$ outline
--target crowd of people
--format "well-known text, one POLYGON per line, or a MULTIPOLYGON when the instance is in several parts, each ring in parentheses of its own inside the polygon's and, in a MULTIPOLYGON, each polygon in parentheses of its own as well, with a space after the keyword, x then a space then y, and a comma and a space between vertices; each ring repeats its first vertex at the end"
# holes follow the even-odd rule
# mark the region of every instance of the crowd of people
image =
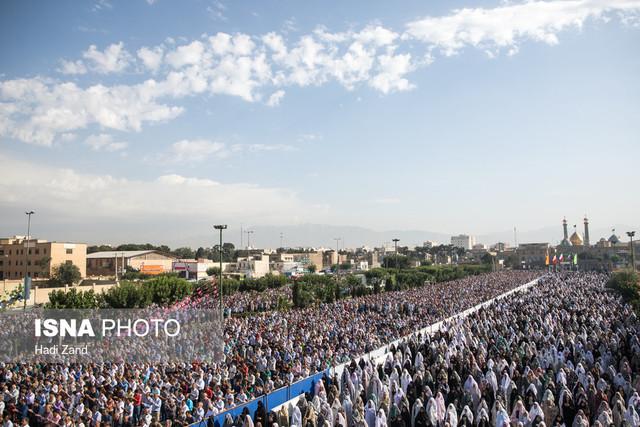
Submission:
MULTIPOLYGON (((564 427, 640 426, 640 324, 631 307, 622 303, 620 298, 604 288, 608 276, 598 274, 572 273, 546 277, 528 291, 515 293, 462 319, 444 326, 433 335, 417 336, 389 348, 388 354, 378 361, 353 360, 340 376, 317 384, 314 395, 301 400, 294 406, 283 406, 279 412, 268 415, 262 427, 384 427, 468 426, 525 427, 559 426, 564 427)), ((246 413, 239 421, 229 420, 227 424, 247 425, 246 413)))
MULTIPOLYGON (((283 311, 272 310, 225 318, 223 359, 213 363, 175 363, 165 364, 110 362, 52 364, 0 363, 0 415, 4 420, 3 427, 16 425, 47 426, 124 426, 161 424, 166 425, 184 425, 203 420, 270 391, 335 365, 352 360, 363 354, 530 281, 540 274, 533 272, 499 272, 429 285, 405 291, 390 292, 343 300, 308 308, 283 311)), ((186 306, 198 303, 192 299, 186 306)))

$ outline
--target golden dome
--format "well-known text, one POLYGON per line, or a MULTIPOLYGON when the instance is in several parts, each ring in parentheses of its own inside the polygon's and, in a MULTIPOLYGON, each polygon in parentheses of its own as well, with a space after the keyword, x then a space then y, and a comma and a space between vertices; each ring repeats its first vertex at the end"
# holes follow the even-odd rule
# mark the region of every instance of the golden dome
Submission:
POLYGON ((583 244, 583 239, 581 235, 576 231, 574 231, 574 233, 570 236, 570 240, 573 246, 582 246, 583 244))

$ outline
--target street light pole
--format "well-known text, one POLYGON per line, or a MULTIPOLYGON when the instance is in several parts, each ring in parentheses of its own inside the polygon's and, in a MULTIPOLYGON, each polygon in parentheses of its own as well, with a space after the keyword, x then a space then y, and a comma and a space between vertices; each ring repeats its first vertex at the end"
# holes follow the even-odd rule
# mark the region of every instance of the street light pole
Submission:
POLYGON ((397 272, 399 273, 398 257, 398 253, 397 244, 399 241, 399 239, 395 238, 391 240, 394 242, 395 252, 394 256, 397 272))
POLYGON ((340 274, 339 273, 339 241, 342 239, 338 238, 334 238, 334 239, 336 242, 336 275, 340 274))
POLYGON ((28 216, 28 224, 26 240, 27 240, 27 251, 25 259, 25 268, 24 281, 23 296, 24 302, 23 307, 23 311, 26 311, 27 301, 27 287, 28 265, 29 256, 30 242, 30 227, 31 217, 35 212, 31 210, 24 213, 28 216))
POLYGON ((221 320, 224 320, 223 299, 223 277, 222 273, 223 253, 223 239, 222 234, 224 229, 227 229, 227 225, 214 225, 214 229, 219 230, 219 272, 219 292, 220 306, 221 320))
POLYGON ((247 232, 246 230, 247 236, 247 253, 248 253, 251 247, 250 242, 250 237, 254 232, 254 230, 248 230, 247 232))
POLYGON ((630 243, 631 249, 630 247, 631 255, 632 270, 635 271, 635 253, 633 243, 633 238, 635 235, 635 231, 630 231, 626 233, 629 237, 630 239, 630 243))

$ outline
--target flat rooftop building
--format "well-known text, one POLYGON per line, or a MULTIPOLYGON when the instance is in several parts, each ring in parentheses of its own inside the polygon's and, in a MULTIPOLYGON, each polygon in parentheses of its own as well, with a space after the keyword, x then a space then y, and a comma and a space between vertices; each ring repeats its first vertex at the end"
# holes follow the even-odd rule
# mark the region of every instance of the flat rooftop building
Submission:
POLYGON ((54 268, 62 264, 73 264, 77 266, 82 277, 86 277, 86 244, 58 242, 51 242, 34 238, 28 239, 24 236, 15 236, 10 238, 0 238, 0 280, 19 280, 24 278, 25 274, 33 279, 45 279, 50 277, 54 268))
POLYGON ((140 250, 138 251, 104 251, 91 253, 86 256, 86 271, 89 276, 112 276, 119 275, 125 272, 127 267, 137 270, 144 274, 155 275, 172 271, 172 263, 176 260, 173 256, 162 253, 156 250, 140 250))

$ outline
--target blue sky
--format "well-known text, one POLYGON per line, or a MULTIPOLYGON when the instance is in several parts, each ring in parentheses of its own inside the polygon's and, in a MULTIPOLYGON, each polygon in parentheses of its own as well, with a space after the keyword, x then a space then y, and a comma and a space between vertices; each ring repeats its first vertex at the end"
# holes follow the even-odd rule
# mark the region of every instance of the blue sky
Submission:
POLYGON ((314 223, 363 226, 375 229, 414 229, 481 234, 518 227, 524 230, 556 224, 562 217, 579 218, 585 213, 602 228, 615 223, 637 224, 640 199, 630 196, 640 177, 634 161, 640 153, 640 0, 564 0, 532 2, 407 1, 391 4, 387 2, 199 1, 130 1, 71 2, 6 1, 0 7, 0 159, 5 179, 0 180, 0 234, 19 234, 25 207, 39 211, 42 232, 63 240, 65 233, 86 241, 127 240, 187 240, 212 221, 247 226, 314 223))

